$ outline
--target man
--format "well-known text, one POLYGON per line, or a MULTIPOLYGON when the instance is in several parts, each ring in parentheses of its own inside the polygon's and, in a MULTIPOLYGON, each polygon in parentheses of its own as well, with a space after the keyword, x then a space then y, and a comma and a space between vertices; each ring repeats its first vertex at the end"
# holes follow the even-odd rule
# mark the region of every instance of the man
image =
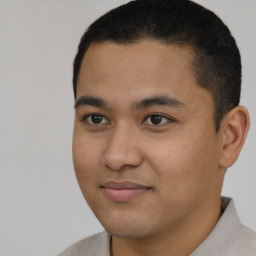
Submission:
POLYGON ((228 198, 221 198, 221 189, 225 172, 237 159, 246 137, 249 127, 249 116, 247 110, 239 104, 241 80, 241 63, 239 51, 229 30, 217 16, 210 11, 188 0, 136 0, 111 11, 92 24, 82 37, 74 63, 73 83, 75 98, 75 118, 73 142, 73 158, 76 175, 82 192, 88 204, 106 231, 81 241, 64 251, 61 255, 85 255, 92 256, 109 255, 113 256, 144 255, 198 256, 213 255, 251 256, 256 255, 256 234, 240 223, 232 200, 228 198))

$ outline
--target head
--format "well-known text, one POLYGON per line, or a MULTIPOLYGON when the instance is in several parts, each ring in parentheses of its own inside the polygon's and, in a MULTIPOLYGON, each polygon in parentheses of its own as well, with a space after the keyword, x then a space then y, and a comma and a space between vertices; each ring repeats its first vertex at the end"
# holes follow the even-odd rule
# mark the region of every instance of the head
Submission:
POLYGON ((142 39, 154 39, 166 45, 189 46, 194 55, 191 65, 195 77, 201 87, 205 88, 212 94, 215 105, 215 122, 216 130, 218 130, 222 117, 230 110, 239 104, 241 83, 241 63, 240 54, 235 41, 226 25, 212 12, 189 0, 139 0, 132 1, 109 12, 94 22, 85 33, 82 38, 74 61, 73 82, 74 94, 76 99, 76 88, 82 61, 85 54, 91 43, 109 41, 119 44, 131 44, 142 39))
POLYGON ((234 40, 226 26, 211 12, 188 0, 137 0, 111 11, 93 23, 82 37, 74 64, 74 84, 76 117, 74 126, 73 149, 74 166, 80 187, 89 205, 104 227, 114 236, 134 238, 143 238, 162 234, 162 237, 182 229, 185 235, 191 225, 212 227, 220 213, 220 194, 225 169, 232 165, 238 156, 246 136, 249 124, 248 112, 242 107, 237 106, 239 101, 241 69, 239 53, 234 40))

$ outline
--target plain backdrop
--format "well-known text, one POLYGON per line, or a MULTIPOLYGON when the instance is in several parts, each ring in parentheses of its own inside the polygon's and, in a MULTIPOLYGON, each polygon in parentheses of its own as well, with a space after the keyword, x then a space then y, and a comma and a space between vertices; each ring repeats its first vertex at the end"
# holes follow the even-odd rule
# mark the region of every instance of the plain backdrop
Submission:
MULTIPOLYGON (((16 0, 0 1, 0 158, 0 256, 46 256, 55 255, 77 240, 102 230, 102 228, 86 204, 78 187, 73 170, 71 151, 73 118, 72 63, 81 35, 93 20, 112 8, 126 2, 119 0, 16 0)), ((256 231, 256 171, 255 167, 256 121, 256 77, 255 73, 256 61, 256 0, 197 0, 202 4, 217 13, 230 28, 241 50, 243 65, 243 87, 241 104, 247 106, 251 115, 251 129, 246 143, 238 161, 226 174, 223 191, 224 195, 233 197, 242 222, 256 231)))

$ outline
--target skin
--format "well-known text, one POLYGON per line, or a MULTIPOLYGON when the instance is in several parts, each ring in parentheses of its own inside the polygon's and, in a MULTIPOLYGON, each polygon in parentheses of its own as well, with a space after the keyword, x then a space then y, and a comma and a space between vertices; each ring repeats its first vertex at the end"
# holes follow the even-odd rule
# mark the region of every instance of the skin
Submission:
POLYGON ((82 63, 77 86, 77 99, 73 141, 73 156, 75 171, 82 193, 92 210, 103 226, 112 236, 111 254, 115 256, 136 255, 188 255, 202 242, 214 227, 220 216, 220 196, 225 168, 231 166, 239 155, 249 127, 249 116, 245 108, 237 107, 224 117, 219 132, 215 131, 213 97, 209 92, 198 85, 191 68, 193 53, 189 47, 168 46, 153 40, 144 40, 133 44, 119 45, 111 42, 93 43, 86 53, 82 63), (107 196, 102 186, 106 181, 134 181, 148 188, 145 192, 131 199, 116 203, 107 196), (159 124, 152 123, 156 114, 160 120, 159 124), (164 99, 159 105, 159 98, 164 99), (166 98, 171 99, 167 103, 166 98))

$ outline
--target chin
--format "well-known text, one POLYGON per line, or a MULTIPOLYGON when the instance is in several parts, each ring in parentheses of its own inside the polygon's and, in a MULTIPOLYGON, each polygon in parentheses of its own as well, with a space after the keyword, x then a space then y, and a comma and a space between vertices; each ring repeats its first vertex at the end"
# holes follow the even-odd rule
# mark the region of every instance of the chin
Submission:
POLYGON ((153 228, 148 224, 153 222, 152 221, 148 222, 145 218, 132 218, 131 216, 128 218, 124 218, 124 216, 117 218, 111 218, 111 221, 102 221, 101 223, 107 232, 108 233, 113 236, 117 237, 130 238, 144 238, 150 236, 153 232, 153 228))
POLYGON ((147 237, 151 235, 149 234, 148 234, 144 229, 142 233, 142 229, 137 230, 137 228, 122 228, 119 227, 115 228, 105 229, 107 233, 111 235, 111 236, 123 238, 138 239, 146 238, 147 237))

